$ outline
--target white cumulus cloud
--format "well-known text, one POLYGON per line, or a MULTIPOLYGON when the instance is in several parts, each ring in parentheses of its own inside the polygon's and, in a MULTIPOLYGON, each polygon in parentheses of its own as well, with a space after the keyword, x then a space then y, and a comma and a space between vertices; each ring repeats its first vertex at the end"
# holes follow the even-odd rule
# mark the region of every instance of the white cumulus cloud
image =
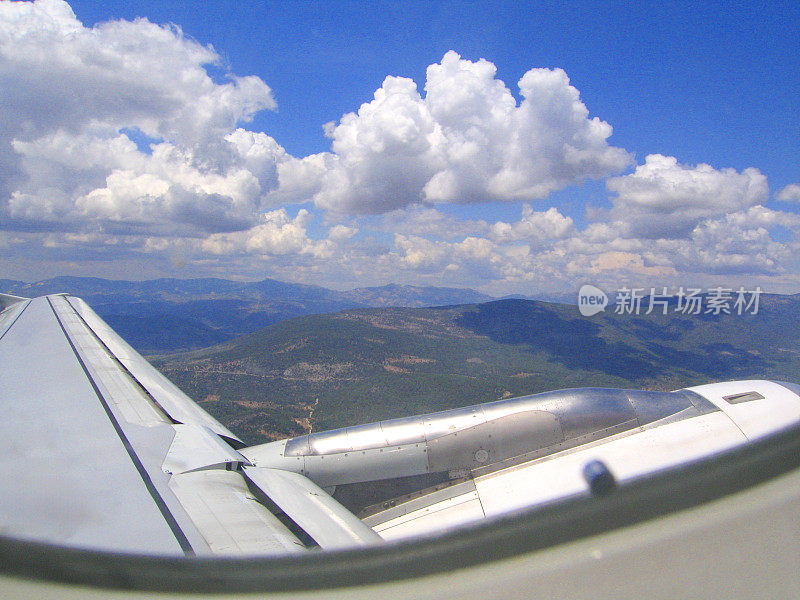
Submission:
POLYGON ((522 210, 522 216, 520 220, 512 224, 504 222, 498 222, 492 225, 490 233, 492 238, 499 242, 508 242, 524 240, 535 246, 539 246, 553 240, 565 238, 574 231, 574 223, 571 217, 562 215, 554 206, 545 211, 534 211, 529 204, 524 204, 522 210))
POLYGON ((419 274, 438 274, 446 279, 465 280, 474 280, 478 278, 489 281, 499 278, 503 267, 503 257, 496 245, 486 238, 468 237, 459 242, 452 242, 431 240, 417 236, 405 236, 397 233, 395 241, 397 265, 400 269, 412 271, 419 274))
POLYGON ((277 164, 290 158, 269 136, 236 130, 237 123, 248 121, 255 112, 276 106, 269 87, 257 77, 227 76, 227 81, 216 83, 204 67, 221 62, 214 49, 185 37, 177 26, 160 26, 143 19, 107 22, 87 29, 76 18, 67 3, 57 0, 0 3, 0 136, 0 216, 8 229, 100 229, 133 227, 137 231, 160 233, 194 233, 249 227, 266 203, 266 192, 277 185, 277 164), (150 150, 140 151, 129 137, 129 132, 137 132, 152 141, 150 150))
POLYGON ((290 217, 287 211, 282 208, 264 214, 262 223, 244 231, 214 234, 203 240, 199 246, 205 252, 217 255, 251 254, 256 255, 301 255, 308 254, 322 257, 330 254, 330 244, 325 241, 317 241, 310 238, 307 232, 307 227, 313 217, 307 210, 301 209, 294 218, 290 217))
MULTIPOLYGON (((418 203, 508 201, 539 199, 587 177, 603 177, 619 171, 631 162, 628 153, 607 143, 612 127, 597 118, 592 118, 563 70, 531 69, 518 82, 523 100, 518 104, 504 83, 496 78, 496 66, 485 60, 469 61, 450 50, 441 61, 428 67, 424 98, 411 78, 387 77, 371 102, 363 104, 356 113, 348 113, 336 124, 326 125, 326 132, 332 139, 332 152, 305 158, 300 163, 309 163, 304 173, 307 182, 312 175, 314 183, 304 186, 303 191, 314 190, 313 199, 318 206, 339 213, 384 213, 418 203)), ((291 165, 292 172, 300 171, 300 165, 291 165)))
POLYGON ((701 220, 741 210, 765 202, 768 196, 767 178, 756 168, 746 168, 740 173, 730 167, 718 170, 704 163, 695 166, 679 164, 676 158, 655 154, 646 156, 646 164, 638 166, 633 174, 607 180, 607 188, 616 194, 610 216, 625 228, 633 236, 648 238, 664 238, 685 237, 701 220))
POLYGON ((800 184, 789 184, 781 189, 776 195, 776 199, 782 201, 800 202, 800 184))

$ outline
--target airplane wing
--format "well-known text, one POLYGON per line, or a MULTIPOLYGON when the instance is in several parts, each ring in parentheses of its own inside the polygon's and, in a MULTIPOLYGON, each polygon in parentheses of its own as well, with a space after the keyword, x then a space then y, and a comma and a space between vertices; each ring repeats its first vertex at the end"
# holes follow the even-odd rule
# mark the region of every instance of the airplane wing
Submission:
POLYGON ((94 549, 163 554, 283 554, 304 551, 309 543, 299 540, 297 528, 277 511, 271 511, 258 498, 265 495, 262 486, 283 505, 302 505, 304 522, 325 523, 316 543, 323 547, 376 542, 378 536, 301 474, 284 476, 251 467, 251 462, 236 450, 244 445, 233 433, 199 407, 141 357, 80 299, 63 294, 31 299, 2 296, 6 308, 0 315, 0 403, 4 412, 0 425, 0 468, 5 484, 0 487, 0 532, 6 535, 94 549))

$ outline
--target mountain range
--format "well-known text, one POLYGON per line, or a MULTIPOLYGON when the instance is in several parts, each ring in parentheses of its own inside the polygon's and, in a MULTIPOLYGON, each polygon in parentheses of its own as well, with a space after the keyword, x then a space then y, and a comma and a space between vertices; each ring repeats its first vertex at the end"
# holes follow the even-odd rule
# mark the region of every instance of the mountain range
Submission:
POLYGON ((0 279, 0 292, 29 297, 65 292, 81 297, 141 354, 154 354, 201 348, 226 341, 287 319, 299 316, 334 312, 349 308, 398 306, 418 307, 485 302, 493 297, 468 289, 437 287, 420 287, 394 284, 343 291, 338 291, 318 286, 289 283, 271 279, 255 282, 239 282, 213 278, 197 279, 160 279, 144 281, 122 281, 83 277, 59 277, 33 283, 0 279))

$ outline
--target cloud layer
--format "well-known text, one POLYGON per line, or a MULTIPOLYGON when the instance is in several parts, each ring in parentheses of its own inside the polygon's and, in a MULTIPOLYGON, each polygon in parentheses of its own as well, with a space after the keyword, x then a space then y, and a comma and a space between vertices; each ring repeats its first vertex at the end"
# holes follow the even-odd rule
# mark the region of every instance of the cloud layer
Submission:
MULTIPOLYGON (((111 274, 112 265, 147 265, 142 275, 173 274, 257 277, 271 276, 336 286, 402 283, 462 285, 499 293, 568 289, 587 281, 604 284, 758 280, 793 289, 800 287, 800 220, 795 213, 771 208, 767 178, 756 168, 735 169, 682 163, 675 157, 651 154, 638 166, 629 152, 610 144, 611 126, 590 113, 564 70, 533 68, 520 78, 516 98, 488 60, 467 61, 452 51, 428 67, 422 91, 412 79, 389 76, 368 102, 324 127, 331 151, 293 158, 268 134, 246 129, 255 113, 276 108, 270 87, 258 77, 227 73, 213 78, 206 68, 223 66, 216 50, 186 37, 177 26, 159 26, 143 19, 84 27, 61 0, 0 3, 0 255, 8 265, 50 265, 51 271, 111 274), (608 198, 583 210, 552 195, 589 179, 605 180, 608 198)), ((791 183, 773 196, 780 202, 800 201, 800 186, 791 183)))

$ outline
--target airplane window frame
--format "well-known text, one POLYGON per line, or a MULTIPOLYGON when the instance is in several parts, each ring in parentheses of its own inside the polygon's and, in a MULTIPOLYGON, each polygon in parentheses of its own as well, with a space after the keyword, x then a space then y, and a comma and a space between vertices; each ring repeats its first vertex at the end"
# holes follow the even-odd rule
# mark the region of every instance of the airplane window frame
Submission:
POLYGON ((571 498, 440 535, 364 549, 318 552, 313 551, 299 557, 172 557, 118 553, 72 548, 0 536, 0 573, 34 580, 88 586, 95 588, 151 592, 177 592, 205 594, 304 591, 325 590, 405 580, 514 557, 610 531, 695 507, 762 484, 800 468, 800 423, 740 447, 698 461, 652 474, 618 486, 612 493, 571 498))

